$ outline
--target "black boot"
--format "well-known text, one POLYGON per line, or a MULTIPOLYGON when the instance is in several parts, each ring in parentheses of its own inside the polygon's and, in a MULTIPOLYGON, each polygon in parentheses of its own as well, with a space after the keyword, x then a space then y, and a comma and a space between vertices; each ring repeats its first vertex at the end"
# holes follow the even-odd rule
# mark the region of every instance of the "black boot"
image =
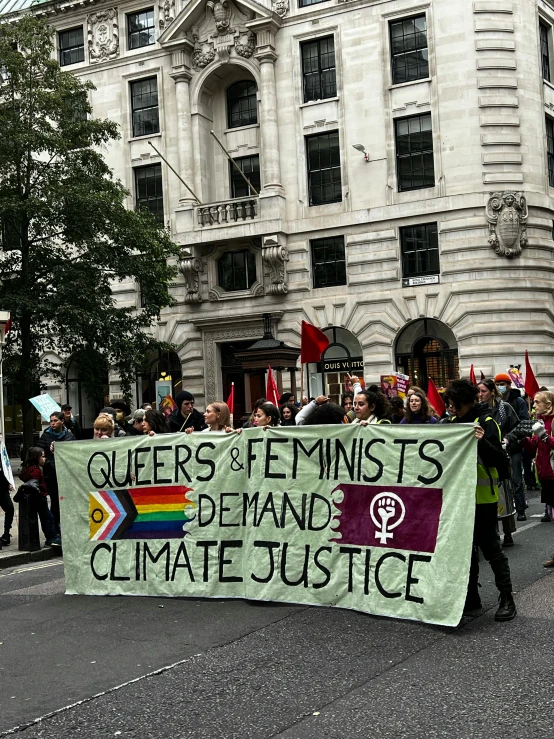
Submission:
POLYGON ((478 592, 476 593, 470 593, 468 592, 465 603, 463 611, 464 615, 469 615, 477 611, 482 610, 482 603, 478 592))
POLYGON ((508 621, 513 619, 517 612, 512 593, 509 591, 501 591, 499 601, 499 607, 495 614, 495 621, 508 621))
POLYGON ((508 533, 504 535, 504 537, 502 545, 504 548, 514 546, 514 544, 513 539, 511 534, 508 533))

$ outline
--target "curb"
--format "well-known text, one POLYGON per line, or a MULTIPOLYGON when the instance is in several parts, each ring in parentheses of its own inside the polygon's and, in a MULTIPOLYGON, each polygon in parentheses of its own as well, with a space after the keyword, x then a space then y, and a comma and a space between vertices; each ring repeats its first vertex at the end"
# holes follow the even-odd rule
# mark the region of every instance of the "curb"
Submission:
POLYGON ((45 561, 53 558, 62 556, 62 550, 58 547, 48 547, 33 552, 27 551, 16 551, 12 554, 5 556, 0 555, 0 570, 6 569, 28 563, 45 561))

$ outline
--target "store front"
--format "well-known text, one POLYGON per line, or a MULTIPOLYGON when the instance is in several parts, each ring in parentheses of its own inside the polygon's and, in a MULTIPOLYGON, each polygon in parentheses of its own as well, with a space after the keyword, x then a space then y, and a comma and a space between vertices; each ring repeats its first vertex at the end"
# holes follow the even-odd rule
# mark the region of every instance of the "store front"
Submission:
POLYGON ((312 398, 322 394, 327 395, 333 403, 340 404, 342 396, 348 389, 347 376, 351 374, 363 377, 364 367, 362 348, 357 338, 349 331, 341 327, 329 327, 323 330, 331 342, 322 357, 322 362, 307 364, 308 376, 307 395, 312 398))

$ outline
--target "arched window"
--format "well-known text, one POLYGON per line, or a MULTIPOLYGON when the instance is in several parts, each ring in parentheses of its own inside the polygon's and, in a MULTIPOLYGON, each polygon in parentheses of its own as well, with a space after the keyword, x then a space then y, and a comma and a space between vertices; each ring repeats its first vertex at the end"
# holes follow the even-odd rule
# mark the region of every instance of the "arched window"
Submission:
POLYGON ((228 128, 234 128, 258 123, 257 110, 257 87, 255 82, 251 80, 244 80, 235 83, 227 88, 227 108, 228 128))
POLYGON ((459 377, 458 351, 455 336, 449 327, 436 319, 425 318, 411 322, 402 330, 397 339, 395 349, 397 370, 410 376, 411 384, 420 385, 425 391, 430 377, 438 387, 447 385, 449 381, 459 377))

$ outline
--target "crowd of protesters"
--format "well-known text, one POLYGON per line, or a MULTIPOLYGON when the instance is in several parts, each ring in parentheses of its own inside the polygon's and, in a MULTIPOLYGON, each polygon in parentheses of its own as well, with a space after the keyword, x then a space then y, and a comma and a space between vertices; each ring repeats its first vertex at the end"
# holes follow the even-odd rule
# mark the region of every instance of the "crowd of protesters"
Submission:
MULTIPOLYGON (((500 604, 495 617, 500 621, 512 619, 516 614, 508 561, 503 549, 514 545, 515 518, 525 522, 527 505, 524 491, 540 488, 545 510, 543 521, 554 521, 554 471, 552 461, 554 442, 552 423, 554 416, 554 394, 543 388, 535 395, 532 411, 507 374, 500 373, 493 379, 483 379, 475 385, 465 380, 453 380, 444 393, 445 412, 441 415, 432 406, 425 392, 417 386, 410 387, 405 398, 389 397, 377 386, 364 387, 359 377, 349 376, 348 380, 352 390, 343 394, 340 406, 323 395, 297 403, 295 395, 289 392, 282 395, 277 406, 263 397, 256 401, 247 420, 234 428, 229 407, 222 401, 212 401, 201 414, 195 407, 194 395, 183 389, 175 398, 176 409, 168 416, 147 403, 132 413, 127 402, 117 400, 101 410, 93 425, 93 439, 110 439, 130 436, 172 433, 239 433, 248 428, 261 428, 349 423, 364 426, 376 424, 422 424, 469 423, 474 425, 478 446, 478 462, 473 552, 465 611, 471 612, 481 607, 478 589, 478 549, 491 566, 500 596, 500 604), (502 517, 503 542, 498 533, 498 509, 499 489, 512 490, 516 510, 502 517)), ((36 505, 47 547, 61 545, 58 486, 56 477, 55 450, 57 444, 79 439, 82 432, 69 404, 50 416, 50 425, 27 455, 20 476, 24 486, 36 493, 36 505)), ((9 486, 0 474, 0 506, 5 510, 5 531, 0 544, 9 544, 13 513, 9 486)), ((554 569, 554 553, 543 565, 554 569)))

